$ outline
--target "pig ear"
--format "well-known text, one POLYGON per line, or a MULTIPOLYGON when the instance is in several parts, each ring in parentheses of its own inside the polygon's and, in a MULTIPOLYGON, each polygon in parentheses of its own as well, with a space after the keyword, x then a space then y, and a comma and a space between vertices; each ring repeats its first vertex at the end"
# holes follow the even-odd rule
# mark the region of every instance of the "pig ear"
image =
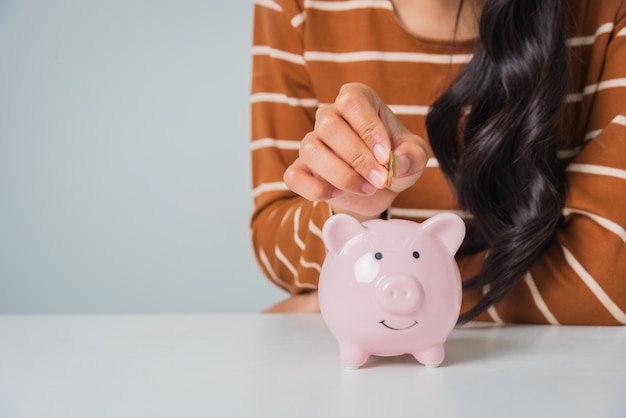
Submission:
POLYGON ((331 253, 338 255, 347 242, 353 237, 362 233, 365 231, 365 227, 358 221, 354 218, 345 214, 338 214, 330 217, 323 226, 322 233, 323 240, 326 246, 331 253))
POLYGON ((453 255, 454 255, 460 246, 465 236, 465 225, 462 219, 457 215, 450 213, 441 213, 430 218, 421 224, 422 229, 426 232, 438 238, 453 255))

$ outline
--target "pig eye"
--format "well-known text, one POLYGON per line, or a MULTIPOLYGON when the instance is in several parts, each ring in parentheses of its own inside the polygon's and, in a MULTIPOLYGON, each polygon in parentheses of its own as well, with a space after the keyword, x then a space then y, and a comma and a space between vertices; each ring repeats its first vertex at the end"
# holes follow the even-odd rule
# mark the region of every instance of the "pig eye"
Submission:
POLYGON ((375 259, 377 260, 381 260, 383 258, 383 254, 379 252, 376 252, 374 255, 375 259))
POLYGON ((412 254, 412 255, 415 259, 419 259, 420 257, 420 253, 416 251, 415 250, 412 254))

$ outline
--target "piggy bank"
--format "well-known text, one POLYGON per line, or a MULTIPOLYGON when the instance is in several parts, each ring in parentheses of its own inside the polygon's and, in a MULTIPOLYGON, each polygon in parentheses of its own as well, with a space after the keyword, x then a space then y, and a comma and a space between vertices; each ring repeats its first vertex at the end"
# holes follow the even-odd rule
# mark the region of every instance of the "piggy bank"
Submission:
POLYGON ((438 367, 444 359, 444 343, 459 318, 462 293, 461 279, 454 255, 465 237, 465 225, 461 218, 453 214, 443 212, 421 223, 404 220, 372 220, 361 223, 348 215, 340 214, 334 215, 323 225, 322 236, 328 251, 321 270, 318 291, 321 314, 328 327, 339 343, 341 364, 350 368, 358 368, 366 362, 370 355, 388 356, 410 354, 427 367, 438 367))

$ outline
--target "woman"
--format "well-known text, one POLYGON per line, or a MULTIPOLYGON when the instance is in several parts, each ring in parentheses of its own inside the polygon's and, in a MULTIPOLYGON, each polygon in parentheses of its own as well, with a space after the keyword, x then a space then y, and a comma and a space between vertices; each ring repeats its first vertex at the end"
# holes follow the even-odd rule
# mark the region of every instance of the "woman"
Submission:
POLYGON ((463 319, 562 324, 626 324, 626 36, 626 4, 619 0, 468 0, 462 1, 418 0, 325 1, 279 0, 256 2, 252 94, 252 154, 255 208, 252 220, 252 242, 262 270, 274 282, 292 294, 268 312, 312 311, 318 309, 315 288, 325 252, 320 236, 321 226, 332 213, 348 213, 361 220, 379 217, 399 217, 420 221, 441 211, 455 211, 465 217, 469 233, 457 257, 464 281, 463 319), (386 170, 391 150, 396 157, 396 173, 387 185, 386 170))

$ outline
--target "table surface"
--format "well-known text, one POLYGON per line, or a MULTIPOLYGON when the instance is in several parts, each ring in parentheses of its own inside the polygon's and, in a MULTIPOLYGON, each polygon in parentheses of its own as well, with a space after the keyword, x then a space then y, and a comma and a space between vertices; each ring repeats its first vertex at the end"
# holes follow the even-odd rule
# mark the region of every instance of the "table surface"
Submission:
POLYGON ((611 417, 626 417, 626 327, 571 327, 475 324, 454 330, 445 345, 446 359, 440 368, 425 368, 408 355, 389 358, 372 357, 361 369, 351 370, 340 367, 337 343, 318 314, 273 315, 154 316, 0 316, 0 418, 84 417, 350 417, 611 417))

